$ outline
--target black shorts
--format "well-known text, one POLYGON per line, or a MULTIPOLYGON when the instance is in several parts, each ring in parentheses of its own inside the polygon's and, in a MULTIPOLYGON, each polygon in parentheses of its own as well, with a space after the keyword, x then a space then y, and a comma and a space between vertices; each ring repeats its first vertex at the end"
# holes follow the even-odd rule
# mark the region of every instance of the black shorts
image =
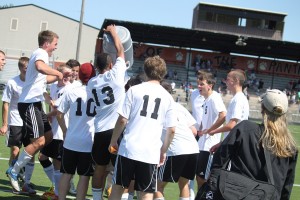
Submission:
POLYGON ((205 179, 205 174, 209 173, 210 171, 211 163, 208 162, 211 162, 210 152, 206 151, 200 151, 199 156, 198 154, 198 159, 197 166, 196 175, 204 179, 205 179))
MULTIPOLYGON (((51 127, 48 121, 48 120, 47 116, 43 110, 41 102, 36 102, 34 103, 18 103, 18 110, 23 121, 23 128, 22 132, 23 134, 23 138, 27 141, 29 141, 25 139, 38 138, 45 135, 43 134, 51 130, 51 127)), ((23 142, 24 146, 25 146, 29 145, 23 142)))
POLYGON ((19 148, 23 147, 22 146, 22 126, 9 126, 9 132, 7 144, 7 147, 11 147, 16 146, 19 148))
POLYGON ((42 148, 41 153, 46 156, 60 161, 61 159, 61 153, 63 146, 63 140, 61 140, 53 139, 51 142, 42 148))
POLYGON ((63 147, 62 154, 61 165, 60 172, 69 174, 74 175, 76 170, 77 170, 77 174, 81 176, 92 176, 94 171, 93 166, 92 158, 91 157, 91 153, 87 152, 80 152, 74 151, 64 148, 63 147))
POLYGON ((92 149, 92 158, 94 162, 98 165, 108 165, 110 161, 112 162, 113 166, 115 165, 116 155, 112 154, 108 151, 108 149, 111 139, 113 131, 113 129, 105 131, 101 132, 98 132, 94 134, 94 141, 92 149))
POLYGON ((134 190, 141 191, 151 193, 156 191, 157 175, 157 164, 151 164, 129 159, 125 157, 118 155, 116 161, 116 165, 115 165, 113 181, 114 183, 121 186, 125 188, 128 188, 131 181, 131 180, 135 180, 134 190))
POLYGON ((164 164, 165 165, 160 166, 159 169, 159 174, 158 179, 164 182, 178 182, 179 178, 182 177, 191 180, 193 180, 195 176, 197 164, 198 153, 194 154, 189 154, 173 156, 168 156, 164 164))

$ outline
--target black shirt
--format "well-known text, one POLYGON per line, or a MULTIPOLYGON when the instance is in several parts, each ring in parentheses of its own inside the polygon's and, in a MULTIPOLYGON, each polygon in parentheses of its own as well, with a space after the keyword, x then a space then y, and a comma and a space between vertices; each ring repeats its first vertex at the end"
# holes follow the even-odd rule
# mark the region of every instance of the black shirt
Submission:
MULTIPOLYGON (((231 159, 231 171, 234 171, 255 179, 268 182, 266 164, 263 148, 258 143, 264 129, 264 126, 247 120, 244 120, 234 127, 215 153, 213 159, 212 168, 221 168, 228 159, 231 159)), ((294 181, 296 164, 298 153, 292 157, 284 158, 280 158, 270 153, 271 164, 272 168, 275 188, 276 187, 281 200, 288 200, 290 196, 294 181)))

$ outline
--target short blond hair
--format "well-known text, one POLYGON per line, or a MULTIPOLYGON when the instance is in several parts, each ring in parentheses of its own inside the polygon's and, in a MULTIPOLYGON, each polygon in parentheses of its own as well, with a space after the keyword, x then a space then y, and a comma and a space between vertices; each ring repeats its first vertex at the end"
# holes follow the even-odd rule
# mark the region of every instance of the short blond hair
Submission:
POLYGON ((144 70, 147 77, 151 80, 156 80, 160 81, 163 80, 167 72, 166 64, 164 60, 158 56, 152 56, 154 57, 149 57, 145 60, 144 65, 144 70))

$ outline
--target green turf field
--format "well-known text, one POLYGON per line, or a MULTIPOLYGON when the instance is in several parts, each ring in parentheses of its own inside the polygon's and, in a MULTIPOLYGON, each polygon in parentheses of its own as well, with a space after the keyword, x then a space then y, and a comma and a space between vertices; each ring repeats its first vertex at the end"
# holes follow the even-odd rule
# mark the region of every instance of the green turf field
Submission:
MULTIPOLYGON (((35 189, 37 190, 37 195, 29 197, 22 195, 16 195, 11 193, 11 187, 8 179, 5 174, 5 172, 8 167, 8 163, 7 159, 9 158, 9 148, 6 147, 5 142, 5 137, 0 135, 0 199, 18 200, 27 199, 39 199, 40 195, 45 191, 51 186, 50 182, 43 171, 40 164, 36 163, 33 176, 32 177, 32 183, 36 185, 35 189)), ((298 163, 296 172, 295 185, 292 193, 291 200, 298 200, 300 196, 300 165, 298 161, 298 163)), ((174 200, 178 199, 178 188, 177 184, 168 184, 165 190, 165 199, 170 200, 174 200)), ((295 137, 298 145, 300 148, 300 125, 290 125, 289 127, 291 131, 295 137)), ((91 190, 89 189, 87 198, 92 200, 91 190)), ((2 109, 0 109, 0 123, 2 126, 2 109)), ((68 199, 75 199, 74 195, 69 197, 68 199)), ((2 108, 2 102, 0 102, 0 108, 2 108)), ((75 182, 77 182, 77 176, 75 176, 75 182)))

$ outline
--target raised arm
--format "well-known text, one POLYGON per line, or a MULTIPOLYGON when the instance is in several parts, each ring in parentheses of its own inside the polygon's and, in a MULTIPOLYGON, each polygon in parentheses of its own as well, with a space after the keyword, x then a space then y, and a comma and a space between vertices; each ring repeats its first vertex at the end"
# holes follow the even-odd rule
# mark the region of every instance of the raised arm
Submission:
POLYGON ((116 31, 116 29, 115 25, 110 25, 105 29, 104 30, 104 31, 110 33, 114 41, 115 47, 117 51, 117 57, 120 57, 124 59, 125 60, 124 48, 118 35, 116 31))

